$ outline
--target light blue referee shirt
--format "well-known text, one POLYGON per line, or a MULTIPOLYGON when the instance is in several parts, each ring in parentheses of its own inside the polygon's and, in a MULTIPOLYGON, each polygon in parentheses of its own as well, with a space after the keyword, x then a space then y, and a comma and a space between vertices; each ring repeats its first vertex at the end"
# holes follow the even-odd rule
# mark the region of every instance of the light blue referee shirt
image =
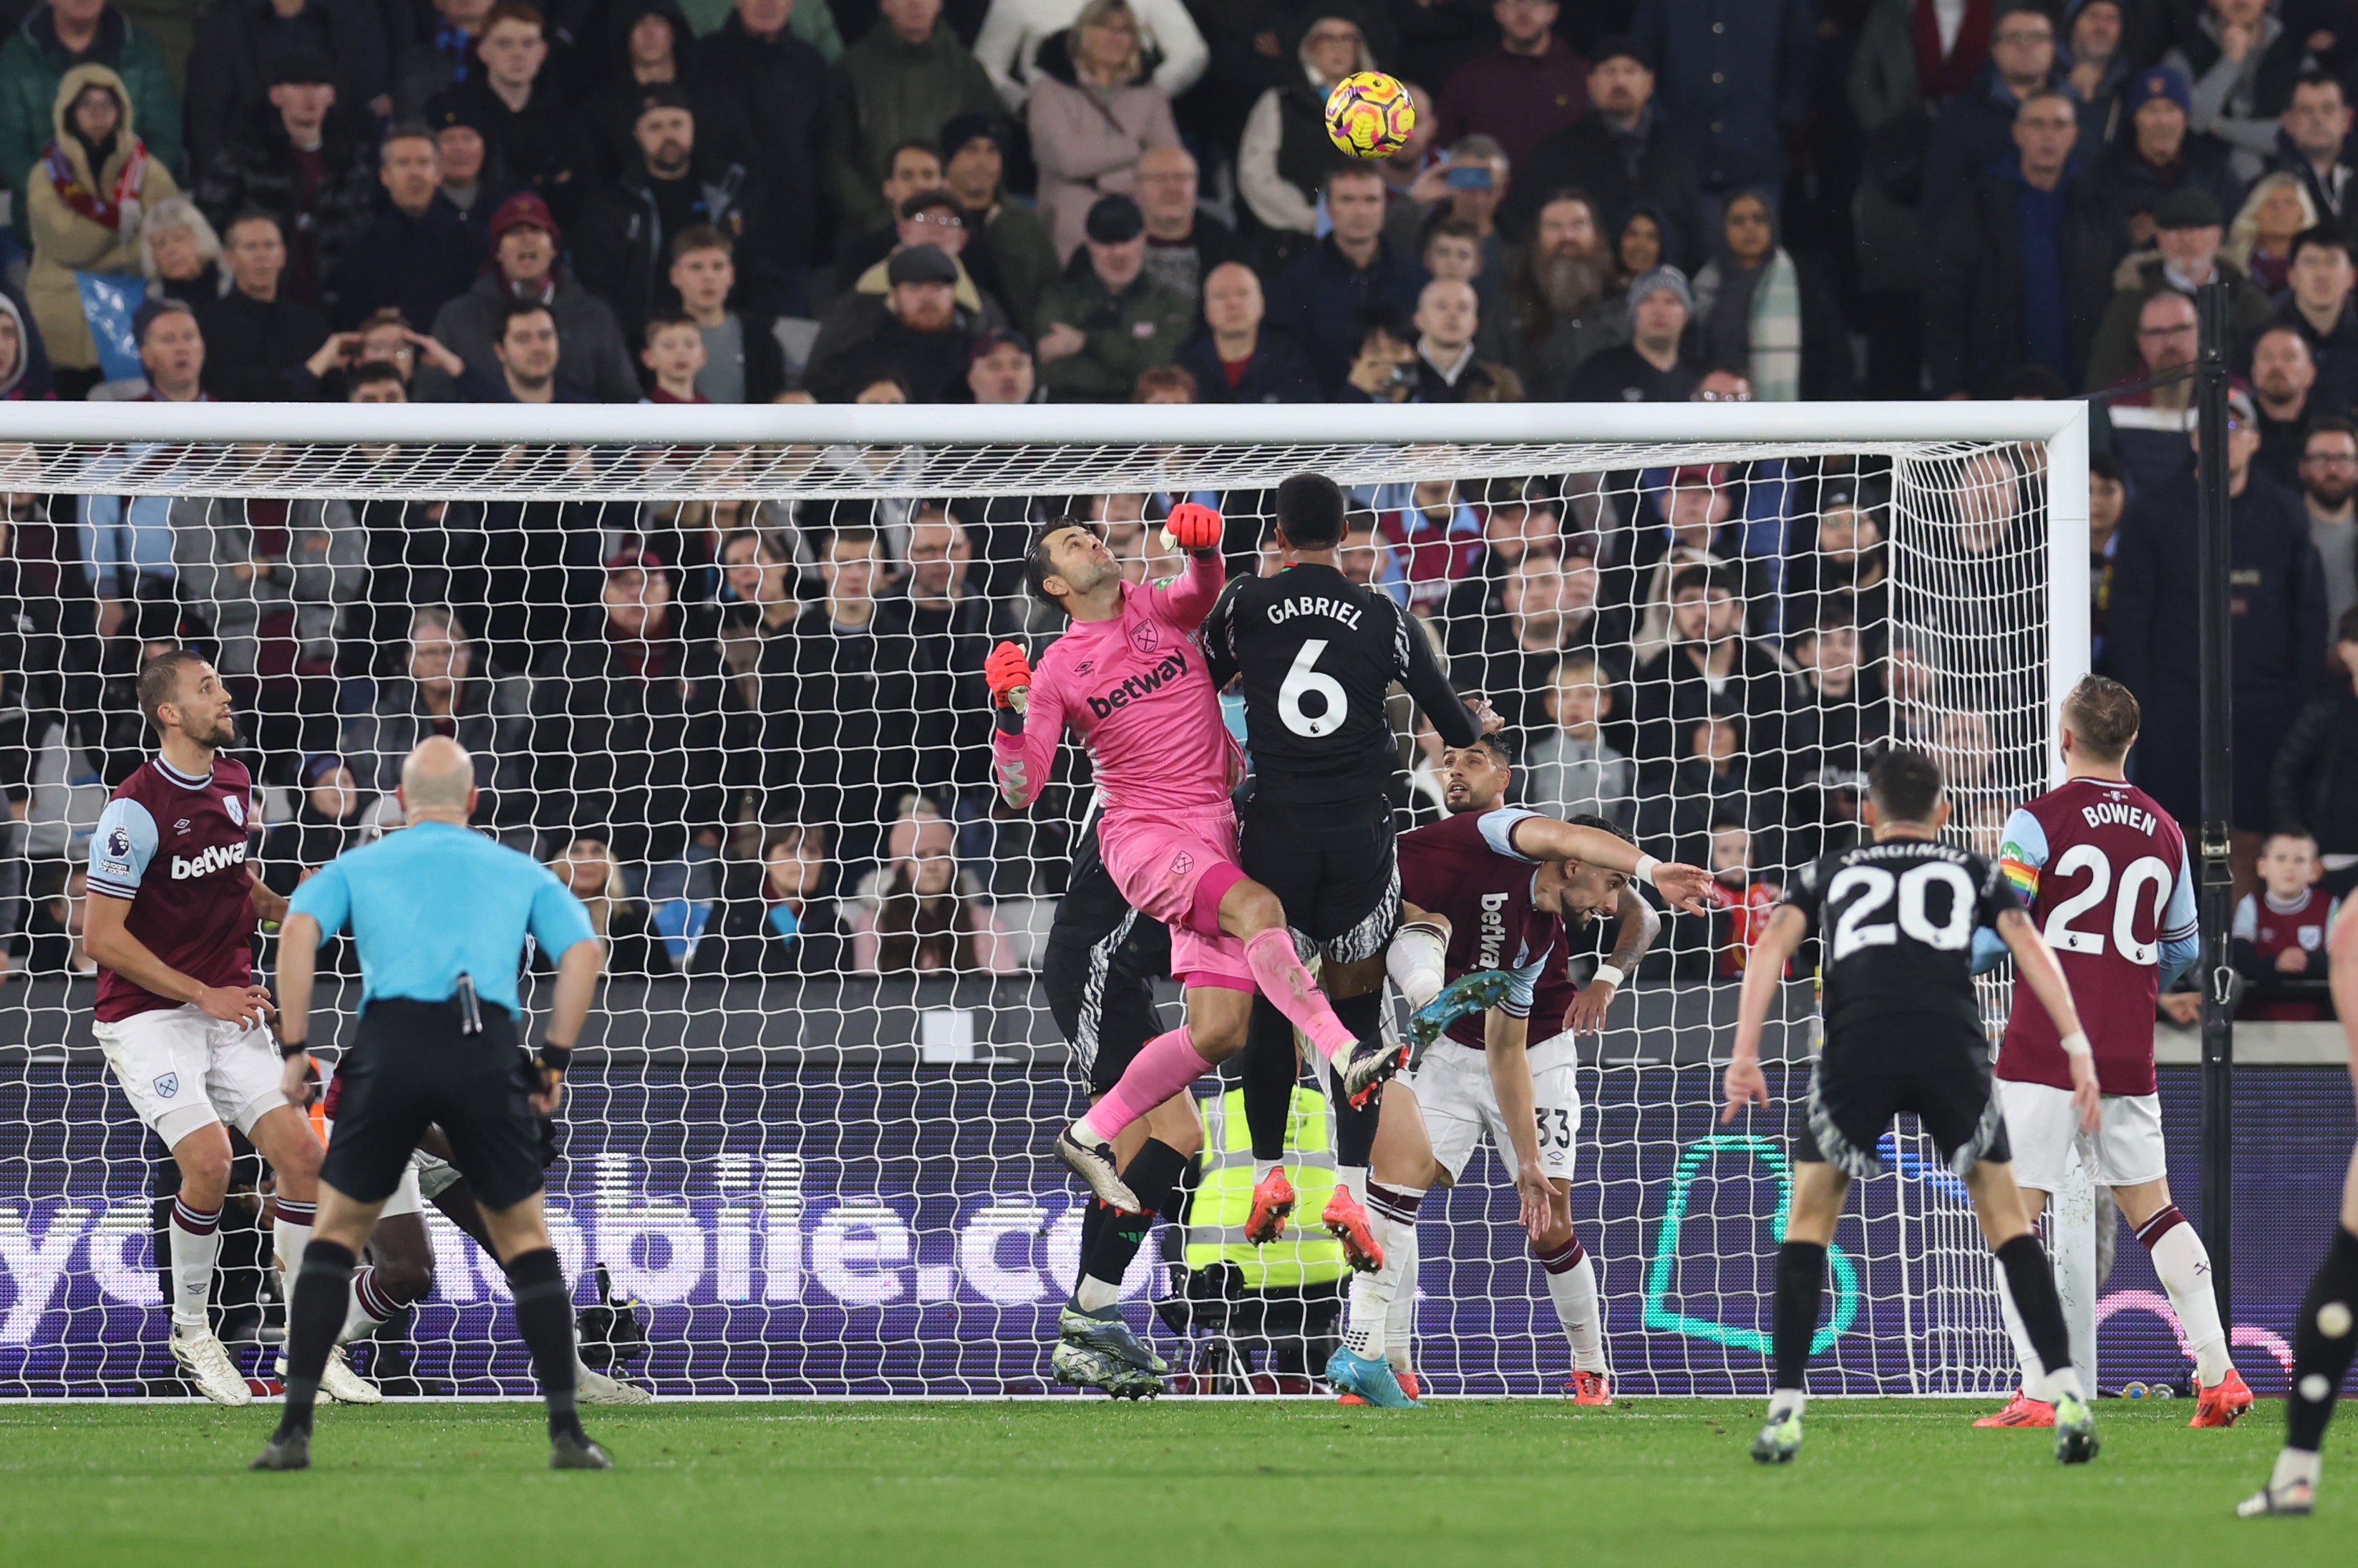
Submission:
POLYGON ((385 998, 442 1002, 455 997, 460 975, 471 975, 480 1000, 519 1012, 517 983, 527 933, 554 958, 595 935, 585 907, 549 869, 469 827, 428 820, 331 860, 295 892, 290 911, 317 920, 324 941, 351 926, 363 977, 362 1005, 385 998))

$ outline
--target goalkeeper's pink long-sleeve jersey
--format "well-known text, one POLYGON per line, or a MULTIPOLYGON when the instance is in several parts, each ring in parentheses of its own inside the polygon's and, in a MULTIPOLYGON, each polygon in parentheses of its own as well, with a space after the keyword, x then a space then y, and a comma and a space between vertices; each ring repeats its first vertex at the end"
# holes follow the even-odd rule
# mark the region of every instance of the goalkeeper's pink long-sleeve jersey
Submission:
POLYGON ((1224 586, 1224 565, 1217 551, 1191 558, 1183 575, 1166 584, 1123 587, 1120 614, 1105 622, 1072 622, 1034 667, 1022 734, 994 733, 995 776, 1004 799, 1017 807, 1028 806, 1045 784, 1066 725, 1089 747, 1109 811, 1225 807, 1242 770, 1242 754, 1227 729, 1203 654, 1193 638, 1224 586))

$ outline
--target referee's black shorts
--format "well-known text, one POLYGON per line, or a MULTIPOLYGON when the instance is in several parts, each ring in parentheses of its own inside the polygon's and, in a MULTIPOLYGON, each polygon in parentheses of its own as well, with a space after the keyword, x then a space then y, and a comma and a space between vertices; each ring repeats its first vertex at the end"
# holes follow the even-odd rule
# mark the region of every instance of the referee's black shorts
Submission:
POLYGON ((1147 1041, 1164 1031, 1152 991, 1152 980, 1169 974, 1169 934, 1164 925, 1128 904, 1102 863, 1093 823, 1078 838, 1067 891, 1059 903, 1045 947, 1042 979, 1053 1015, 1074 1050, 1074 1063, 1092 1098, 1109 1091, 1147 1041))
POLYGON ((1877 1031, 1875 1039, 1829 1035, 1813 1074, 1794 1156, 1799 1162, 1830 1162, 1855 1178, 1883 1173, 1877 1146, 1898 1112, 1913 1112, 1952 1173, 1962 1178, 1980 1161, 2008 1162, 2012 1158, 2000 1102, 1995 1093, 1988 1044, 1981 1033, 1942 1020, 1907 1019, 1877 1031))
POLYGON ((519 1046, 514 1020, 496 1005, 481 1006, 481 1033, 466 1034, 456 1004, 382 999, 368 1005, 359 1022, 355 1043, 340 1065, 341 1095, 333 1134, 319 1173, 322 1180, 353 1200, 373 1203, 391 1197, 426 1127, 438 1123, 453 1149, 452 1162, 468 1180, 478 1200, 487 1208, 503 1209, 543 1190, 543 1120, 528 1104, 538 1085, 537 1073, 519 1046))
POLYGON ((1326 961, 1348 964, 1382 954, 1400 925, 1401 896, 1391 805, 1379 794, 1363 802, 1342 806, 1301 806, 1249 797, 1239 815, 1239 863, 1248 876, 1277 894, 1293 931, 1309 939, 1326 961))

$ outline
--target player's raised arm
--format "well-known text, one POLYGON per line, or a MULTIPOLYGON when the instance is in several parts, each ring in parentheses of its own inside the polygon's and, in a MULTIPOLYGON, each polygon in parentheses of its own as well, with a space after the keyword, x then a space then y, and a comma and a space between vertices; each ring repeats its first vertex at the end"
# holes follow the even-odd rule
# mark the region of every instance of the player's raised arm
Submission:
POLYGON ((2082 1029, 2069 985, 2053 953, 2026 911, 2017 908, 2006 909, 1998 914, 1995 927, 2013 955, 2017 970, 2055 1023, 2073 1081, 2073 1096, 2082 1132, 2093 1135, 2102 1127, 2102 1106, 2092 1046, 2082 1029))
POLYGON ((1022 647, 1013 642, 1001 642, 985 660, 985 676, 993 704, 996 727, 993 737, 994 779, 1003 800, 1014 809, 1026 809, 1044 786, 1063 729, 1063 701, 1053 684, 1040 686, 1022 647))
POLYGON ((1226 526, 1220 514, 1197 503, 1183 503, 1174 508, 1163 525, 1178 546, 1188 554, 1188 565, 1180 577, 1167 586, 1150 586, 1142 590, 1150 615, 1186 632, 1195 632, 1207 617, 1226 582, 1225 563, 1220 548, 1226 526))
POLYGON ((1790 903, 1779 907, 1772 915, 1767 930, 1746 962, 1733 1055, 1724 1076, 1725 1104, 1719 1119, 1723 1125, 1732 1121, 1738 1110, 1750 1104, 1765 1108, 1771 1103, 1759 1063, 1761 1033, 1790 959, 1808 933, 1810 921, 1802 907, 1790 903))
POLYGON ((1613 833, 1535 815, 1516 819, 1510 830, 1515 851, 1533 860, 1573 860, 1625 872, 1636 881, 1651 883, 1673 907, 1691 913, 1703 913, 1714 881, 1710 872, 1699 867, 1661 861, 1613 833))
POLYGON ((1444 745, 1453 749, 1473 744, 1484 731, 1487 702, 1478 708, 1465 702, 1452 687, 1434 653, 1430 636, 1414 615, 1394 607, 1401 629, 1401 684, 1418 708, 1433 724, 1444 745))

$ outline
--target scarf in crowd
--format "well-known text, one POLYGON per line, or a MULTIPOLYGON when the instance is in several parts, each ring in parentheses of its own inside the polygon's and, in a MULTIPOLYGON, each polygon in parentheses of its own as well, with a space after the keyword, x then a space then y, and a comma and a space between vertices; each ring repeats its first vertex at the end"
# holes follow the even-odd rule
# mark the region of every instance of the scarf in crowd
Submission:
MULTIPOLYGON (((1747 372, 1756 402, 1793 402, 1801 397, 1801 314, 1797 270, 1789 254, 1779 245, 1758 269, 1752 280, 1746 336, 1747 372)), ((1742 287, 1744 280, 1725 276, 1721 260, 1707 265, 1694 280, 1695 318, 1711 323, 1723 287, 1742 287)))
POLYGON ((43 157, 46 172, 60 200, 72 211, 90 221, 116 232, 136 232, 140 216, 139 194, 143 187, 147 158, 145 144, 135 138, 110 190, 103 192, 83 182, 59 142, 51 142, 43 157))

